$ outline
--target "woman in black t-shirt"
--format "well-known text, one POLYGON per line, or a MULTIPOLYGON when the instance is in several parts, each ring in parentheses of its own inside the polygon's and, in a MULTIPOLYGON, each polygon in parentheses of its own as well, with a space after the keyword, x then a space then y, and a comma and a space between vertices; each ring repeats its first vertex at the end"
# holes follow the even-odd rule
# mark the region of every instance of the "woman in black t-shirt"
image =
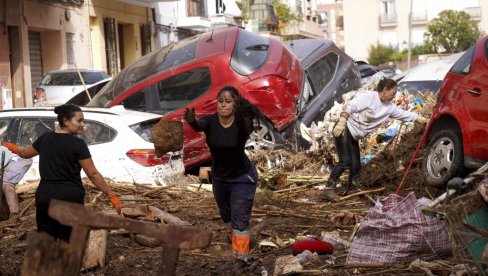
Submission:
POLYGON ((46 232, 56 239, 70 241, 71 227, 62 225, 48 215, 49 202, 53 199, 57 199, 77 203, 83 205, 85 193, 80 174, 82 168, 95 186, 106 194, 120 215, 121 209, 120 202, 105 181, 94 165, 90 152, 84 140, 74 136, 82 132, 84 124, 83 111, 76 105, 62 105, 55 108, 60 128, 44 133, 30 146, 22 148, 8 142, 1 143, 22 158, 29 158, 39 155, 39 170, 41 178, 36 194, 36 220, 38 232, 46 232))
POLYGON ((223 87, 218 94, 217 113, 206 116, 198 120, 195 117, 195 109, 190 110, 186 109, 184 118, 195 131, 203 131, 206 136, 206 141, 212 155, 212 184, 214 196, 218 206, 222 220, 228 228, 232 236, 232 244, 233 254, 239 265, 248 265, 248 259, 250 240, 249 222, 258 178, 255 167, 245 153, 245 144, 253 130, 253 120, 264 122, 267 120, 254 105, 242 97, 234 87, 223 87))

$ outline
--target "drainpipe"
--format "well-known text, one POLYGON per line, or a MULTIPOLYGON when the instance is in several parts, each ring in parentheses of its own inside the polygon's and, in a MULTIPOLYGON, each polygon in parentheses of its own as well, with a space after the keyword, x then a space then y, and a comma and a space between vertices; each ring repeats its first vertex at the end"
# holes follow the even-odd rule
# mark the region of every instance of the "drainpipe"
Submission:
POLYGON ((415 0, 411 0, 410 6, 409 21, 409 30, 408 43, 408 47, 407 64, 407 70, 410 69, 411 61, 411 45, 412 27, 412 19, 413 1, 415 0))

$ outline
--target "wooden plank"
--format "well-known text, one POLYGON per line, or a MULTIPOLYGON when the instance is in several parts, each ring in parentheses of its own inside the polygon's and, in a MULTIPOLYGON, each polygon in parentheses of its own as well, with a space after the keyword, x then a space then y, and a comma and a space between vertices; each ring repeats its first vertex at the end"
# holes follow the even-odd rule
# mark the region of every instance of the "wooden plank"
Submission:
POLYGON ((50 216, 56 219, 61 223, 67 225, 88 225, 94 229, 116 229, 121 228, 133 232, 151 236, 157 238, 170 247, 175 247, 181 249, 205 248, 210 244, 211 238, 211 232, 191 227, 168 225, 162 225, 154 223, 127 219, 117 216, 107 215, 90 211, 81 205, 57 200, 52 200, 48 212, 50 216))
POLYGON ((165 247, 162 251, 162 256, 160 265, 158 271, 158 275, 166 276, 170 276, 175 275, 175 272, 178 260, 179 254, 179 249, 174 247, 165 247))

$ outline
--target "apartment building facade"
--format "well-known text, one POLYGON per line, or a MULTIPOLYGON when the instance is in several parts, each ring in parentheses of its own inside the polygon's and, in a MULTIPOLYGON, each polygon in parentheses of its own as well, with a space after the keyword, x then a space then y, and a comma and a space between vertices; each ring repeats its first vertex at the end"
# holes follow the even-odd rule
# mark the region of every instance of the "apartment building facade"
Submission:
POLYGON ((317 8, 319 17, 321 17, 322 27, 324 35, 324 38, 331 40, 336 44, 336 46, 343 50, 345 49, 344 40, 344 18, 342 1, 336 1, 335 3, 323 4, 318 5, 317 8))
POLYGON ((215 28, 220 28, 232 25, 241 25, 242 19, 241 11, 234 0, 164 0, 154 3, 157 36, 156 43, 156 47, 159 48, 193 35, 208 31, 215 28))
POLYGON ((87 68, 104 70, 113 76, 137 58, 154 49, 154 42, 150 29, 152 18, 151 5, 150 0, 88 0, 2 0, 0 4, 0 13, 6 16, 0 20, 2 31, 0 35, 0 86, 1 94, 0 109, 32 106, 32 93, 44 74, 52 70, 75 68, 87 68))
POLYGON ((488 0, 465 0, 461 1, 455 0, 413 0, 409 1, 405 0, 343 0, 344 28, 344 48, 346 53, 355 59, 360 60, 366 60, 368 56, 368 48, 377 43, 384 45, 389 45, 396 49, 401 50, 408 48, 409 35, 410 33, 409 25, 410 8, 412 8, 411 46, 423 45, 423 36, 426 31, 428 22, 437 16, 442 11, 448 9, 467 12, 486 34, 488 31, 488 0))

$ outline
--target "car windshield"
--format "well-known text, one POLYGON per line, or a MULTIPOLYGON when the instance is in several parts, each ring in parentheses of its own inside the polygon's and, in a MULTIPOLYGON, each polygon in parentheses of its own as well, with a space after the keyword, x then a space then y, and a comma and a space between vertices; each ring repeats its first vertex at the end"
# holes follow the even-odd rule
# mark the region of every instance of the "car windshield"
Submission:
MULTIPOLYGON (((82 82, 79 76, 78 72, 74 71, 72 72, 51 72, 46 74, 41 81, 40 85, 51 86, 69 86, 82 85, 82 82)), ((80 73, 82 76, 85 84, 92 84, 100 81, 109 77, 106 73, 100 71, 100 72, 95 71, 85 72, 81 71, 80 73)))
POLYGON ((135 62, 125 68, 108 83, 90 102, 87 106, 106 106, 115 98, 123 92, 137 83, 150 77, 158 73, 186 63, 195 59, 195 55, 198 41, 201 36, 194 36, 162 48, 144 56, 135 62))
POLYGON ((398 88, 401 90, 407 90, 410 94, 414 94, 420 91, 431 91, 437 93, 440 88, 442 84, 442 80, 431 80, 427 81, 405 81, 398 84, 398 88))

